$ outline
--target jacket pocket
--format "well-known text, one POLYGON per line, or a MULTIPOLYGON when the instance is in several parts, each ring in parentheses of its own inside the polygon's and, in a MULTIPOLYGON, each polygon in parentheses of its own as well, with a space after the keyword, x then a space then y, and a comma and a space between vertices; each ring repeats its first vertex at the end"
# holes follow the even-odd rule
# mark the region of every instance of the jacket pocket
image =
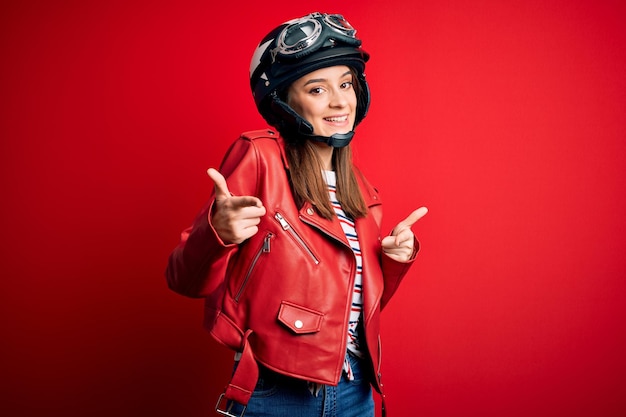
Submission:
POLYGON ((271 249, 271 240, 275 235, 269 231, 266 235, 261 246, 255 254, 251 261, 249 266, 233 299, 237 303, 238 303, 245 289, 256 266, 261 256, 266 253, 269 253, 271 249))
POLYGON ((321 328, 322 320, 325 314, 287 301, 282 301, 281 304, 278 315, 278 320, 295 334, 306 334, 319 332, 321 328))
POLYGON ((296 243, 303 251, 312 261, 316 265, 320 263, 319 259, 313 252, 307 244, 291 225, 279 212, 276 212, 274 217, 278 222, 283 230, 289 234, 293 238, 296 243))

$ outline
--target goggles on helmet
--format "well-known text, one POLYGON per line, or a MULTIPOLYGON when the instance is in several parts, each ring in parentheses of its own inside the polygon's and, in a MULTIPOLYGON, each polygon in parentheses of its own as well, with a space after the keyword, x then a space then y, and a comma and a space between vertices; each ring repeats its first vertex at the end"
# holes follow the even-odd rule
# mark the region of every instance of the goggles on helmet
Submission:
POLYGON ((332 46, 339 42, 345 44, 357 47, 361 45, 361 41, 356 38, 356 31, 342 15, 338 14, 323 14, 316 12, 304 17, 290 21, 279 35, 276 41, 276 47, 271 50, 272 62, 297 59, 304 57, 314 52, 323 46, 332 46))

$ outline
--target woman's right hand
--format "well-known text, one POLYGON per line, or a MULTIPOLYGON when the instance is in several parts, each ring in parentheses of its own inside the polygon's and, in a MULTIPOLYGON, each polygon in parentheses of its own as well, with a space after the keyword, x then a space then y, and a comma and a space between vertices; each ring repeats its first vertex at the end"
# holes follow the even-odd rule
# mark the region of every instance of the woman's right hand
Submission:
POLYGON ((215 230, 222 241, 227 244, 238 244, 255 235, 258 231, 258 225, 262 216, 266 215, 266 210, 259 198, 252 196, 234 196, 230 193, 225 179, 221 173, 213 168, 208 168, 207 173, 214 183, 215 187, 215 203, 212 212, 212 216, 209 220, 215 230))

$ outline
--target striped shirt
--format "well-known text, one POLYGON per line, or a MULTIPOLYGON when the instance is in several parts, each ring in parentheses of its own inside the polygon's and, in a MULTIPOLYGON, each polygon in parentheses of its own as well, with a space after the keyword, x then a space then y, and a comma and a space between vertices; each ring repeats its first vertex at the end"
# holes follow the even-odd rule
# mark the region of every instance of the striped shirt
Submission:
MULTIPOLYGON (((331 204, 338 218, 344 233, 354 254, 356 261, 356 271, 352 296, 352 301, 348 325, 347 344, 347 350, 354 355, 358 357, 363 357, 363 353, 360 346, 359 323, 361 319, 363 306, 362 287, 362 257, 354 220, 345 214, 336 196, 336 177, 334 171, 324 171, 326 182, 328 186, 329 195, 331 204)), ((350 381, 354 379, 348 359, 346 358, 343 369, 350 381)))
MULTIPOLYGON (((360 322, 362 315, 363 302, 362 291, 362 257, 354 220, 347 216, 336 197, 336 176, 334 171, 323 171, 328 188, 329 196, 331 204, 338 218, 345 235, 355 256, 357 269, 355 275, 354 286, 352 292, 352 301, 348 324, 347 341, 347 350, 343 365, 343 372, 350 381, 354 380, 353 372, 348 357, 348 353, 361 358, 365 356, 360 347, 360 322)), ((316 398, 323 386, 323 384, 309 382, 309 390, 316 398)))

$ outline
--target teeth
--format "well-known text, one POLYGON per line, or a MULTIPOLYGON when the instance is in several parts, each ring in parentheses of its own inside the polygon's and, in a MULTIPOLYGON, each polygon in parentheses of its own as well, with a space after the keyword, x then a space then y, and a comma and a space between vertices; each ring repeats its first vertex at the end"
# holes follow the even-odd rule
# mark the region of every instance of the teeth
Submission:
POLYGON ((342 122, 347 120, 347 116, 342 116, 338 117, 332 117, 326 118, 327 121, 334 122, 342 122))

